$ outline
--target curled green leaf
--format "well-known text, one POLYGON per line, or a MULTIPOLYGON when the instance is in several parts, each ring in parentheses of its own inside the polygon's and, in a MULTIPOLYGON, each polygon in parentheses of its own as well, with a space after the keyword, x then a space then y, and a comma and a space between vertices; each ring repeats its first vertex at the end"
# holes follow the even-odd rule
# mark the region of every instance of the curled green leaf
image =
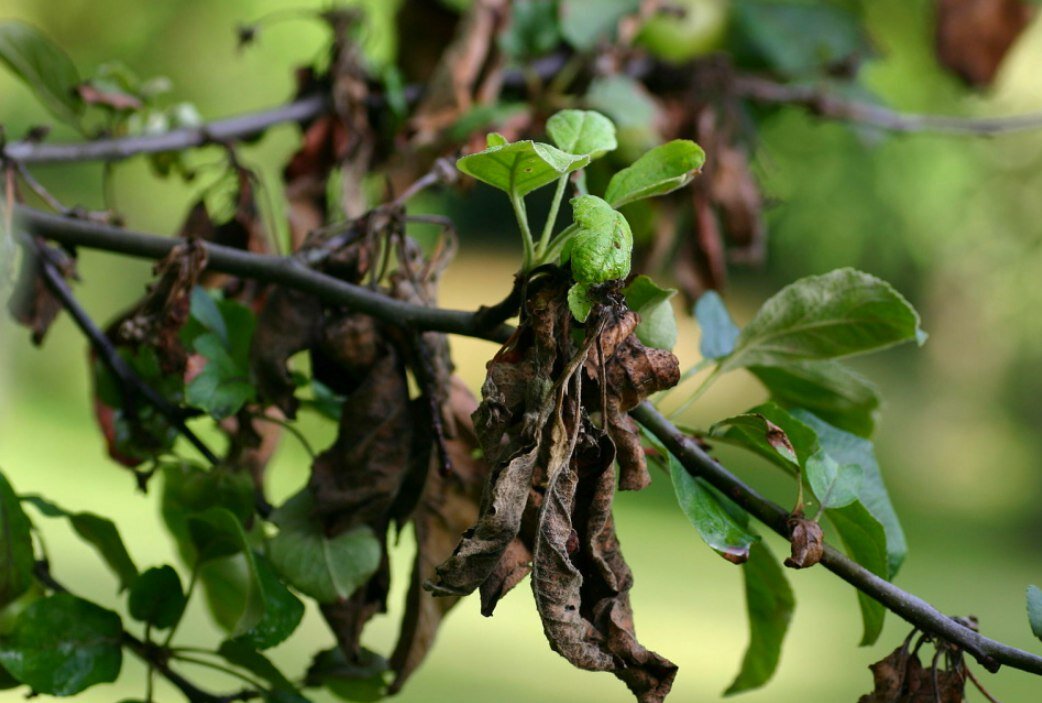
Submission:
POLYGON ((631 230, 624 216, 599 197, 587 195, 573 198, 571 202, 575 224, 577 229, 562 253, 562 262, 571 259, 572 273, 577 282, 594 284, 623 278, 629 274, 633 242, 631 230))

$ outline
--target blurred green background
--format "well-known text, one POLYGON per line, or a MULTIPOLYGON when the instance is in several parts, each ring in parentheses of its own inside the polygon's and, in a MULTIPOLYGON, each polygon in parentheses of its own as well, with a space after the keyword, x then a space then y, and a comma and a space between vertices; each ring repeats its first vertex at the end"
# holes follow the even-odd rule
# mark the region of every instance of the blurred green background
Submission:
MULTIPOLYGON (((1024 615, 1024 588, 1042 581, 1042 477, 1036 458, 1042 451, 1042 132, 983 139, 888 135, 819 122, 796 110, 779 110, 764 117, 756 163, 770 201, 770 255, 766 271, 738 273, 727 298, 739 322, 747 321, 762 299, 796 277, 850 264, 889 279, 919 307, 931 339, 923 349, 901 348, 855 365, 880 383, 887 403, 876 439, 880 459, 910 542, 910 556, 896 582, 952 614, 977 614, 985 634, 1039 652, 1024 615)), ((293 89, 292 67, 315 59, 326 38, 322 26, 302 19, 272 27, 246 52, 235 50, 234 26, 289 4, 271 1, 0 0, 0 16, 32 21, 67 49, 85 75, 105 60, 120 59, 141 74, 170 76, 176 99, 193 102, 208 119, 284 102, 293 89)), ((69 507, 110 514, 119 522, 132 555, 143 567, 175 559, 152 498, 135 492, 130 475, 107 461, 91 415, 83 341, 66 318, 59 319, 40 351, 4 316, 0 328, 0 464, 20 493, 40 492, 69 507)), ((704 547, 678 510, 663 476, 646 493, 618 497, 618 527, 637 580, 633 596, 641 641, 680 664, 672 701, 718 701, 739 663, 747 638, 740 573, 704 547)), ((400 697, 400 701, 625 701, 630 697, 613 677, 576 671, 549 650, 524 584, 486 622, 471 599, 460 604, 444 625, 432 655, 400 697)), ((872 0, 863 9, 882 55, 865 68, 869 86, 897 109, 950 114, 1012 114, 1042 108, 1042 22, 1031 25, 988 93, 972 96, 937 68, 932 52, 930 1, 872 0)), ((909 627, 892 616, 878 645, 859 650, 860 622, 853 591, 821 569, 789 573, 799 602, 778 673, 765 689, 742 696, 748 702, 852 701, 872 687, 867 666, 901 642, 909 627)), ((207 180, 159 182, 140 159, 120 165, 113 180, 116 201, 133 228, 171 234, 207 180)), ((516 256, 512 234, 498 247, 478 228, 462 230, 462 253, 445 278, 443 304, 464 309, 499 299, 508 286, 516 256)), ((79 296, 96 319, 107 320, 141 293, 150 265, 83 250, 79 296)), ((115 580, 60 522, 44 522, 57 577, 108 607, 117 601, 115 580)), ((65 202, 101 206, 101 166, 38 167, 36 175, 65 202)), ((759 402, 763 395, 749 378, 727 376, 684 420, 701 425, 759 402)), ((0 71, 0 120, 11 138, 49 119, 22 85, 0 71)), ((397 583, 389 615, 377 617, 365 635, 370 647, 386 653, 393 645, 412 547, 404 541, 394 560, 397 583)), ((314 611, 299 632, 272 655, 291 673, 301 671, 312 652, 333 642, 314 611)), ((283 126, 243 152, 272 185, 298 134, 283 126)), ((272 467, 273 496, 283 498, 305 481, 308 459, 289 439, 272 467)), ((1042 699, 1042 682, 1017 671, 984 678, 995 696, 1007 702, 1042 699)), ((720 450, 725 463, 781 501, 791 500, 778 476, 746 455, 720 450)), ((143 666, 128 658, 118 683, 91 689, 78 700, 101 703, 141 694, 143 666)), ((492 344, 454 339, 457 364, 472 389, 478 387, 492 344)), ((197 602, 178 638, 184 643, 212 646, 220 636, 197 602)), ((685 367, 697 358, 697 329, 685 319, 678 353, 685 367)), ((194 670, 200 683, 233 690, 235 681, 194 670)), ((334 430, 314 419, 305 427, 320 446, 334 430)), ((369 34, 375 47, 387 48, 395 39, 378 23, 369 34)), ((265 195, 275 218, 282 207, 274 187, 265 195)), ((161 685, 157 701, 178 701, 176 693, 161 685)), ((195 164, 219 159, 205 150, 193 156, 195 164)), ((58 127, 51 139, 73 137, 58 127)))

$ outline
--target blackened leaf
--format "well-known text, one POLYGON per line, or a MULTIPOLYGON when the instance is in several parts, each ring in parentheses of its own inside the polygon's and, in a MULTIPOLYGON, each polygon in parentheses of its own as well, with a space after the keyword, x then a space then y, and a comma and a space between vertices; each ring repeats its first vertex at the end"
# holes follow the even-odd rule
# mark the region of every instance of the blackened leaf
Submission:
POLYGON ((821 447, 837 462, 844 464, 856 464, 860 466, 864 474, 857 497, 864 506, 883 526, 886 536, 886 546, 888 557, 890 579, 895 575, 907 555, 907 543, 900 522, 888 495, 874 451, 873 445, 870 441, 833 427, 813 414, 800 409, 793 409, 793 416, 816 433, 821 447))
POLYGON ((602 199, 590 194, 571 199, 574 220, 577 230, 562 250, 562 263, 570 259, 573 277, 580 283, 593 284, 626 277, 630 272, 633 241, 631 229, 625 217, 602 199))
POLYGON ((356 527, 332 538, 327 537, 320 523, 312 517, 313 501, 309 490, 305 489, 291 498, 272 515, 272 519, 280 528, 279 534, 270 541, 268 557, 281 576, 296 589, 322 603, 333 603, 347 598, 377 570, 381 557, 381 547, 372 530, 366 526, 356 527))
POLYGON ((766 415, 758 412, 751 412, 722 420, 711 427, 709 433, 711 438, 740 446, 755 452, 792 473, 799 469, 800 461, 793 444, 784 430, 769 420, 766 415))
POLYGON ((572 154, 588 155, 594 160, 617 148, 615 126, 610 119, 598 112, 590 110, 567 109, 557 112, 547 120, 546 128, 547 133, 559 149, 572 154))
POLYGON ((724 695, 729 695, 758 688, 769 680, 777 667, 783 642, 795 607, 795 599, 783 570, 766 544, 760 542, 752 545, 748 561, 742 566, 750 631, 750 643, 743 660, 740 672, 724 695))
POLYGON ((159 630, 171 627, 179 621, 187 602, 177 573, 169 564, 159 567, 153 567, 143 572, 132 585, 128 597, 128 612, 134 619, 148 623, 159 630))
POLYGON ((1029 622, 1033 634, 1042 641, 1042 589, 1033 585, 1028 587, 1027 592, 1027 607, 1029 622))
POLYGON ((697 320, 701 331, 700 345, 700 352, 703 357, 709 359, 717 359, 729 355, 733 350, 740 331, 738 327, 734 324, 719 293, 713 290, 708 290, 699 297, 694 309, 694 314, 697 320))
POLYGON ((887 283, 871 275, 844 267, 823 275, 803 278, 784 288, 765 303, 754 318, 740 333, 734 351, 722 360, 722 368, 726 370, 749 366, 770 366, 847 356, 881 349, 914 339, 921 345, 927 337, 920 327, 919 315, 905 299, 887 283))
POLYGON ((787 407, 797 407, 806 409, 839 428, 863 437, 869 437, 874 429, 876 412, 880 404, 878 389, 873 383, 838 362, 826 360, 822 361, 785 364, 785 366, 752 366, 748 370, 759 379, 770 393, 773 400, 787 407))
POLYGON ((114 681, 118 676, 122 662, 122 624, 117 614, 69 594, 56 594, 35 602, 22 613, 12 634, 0 642, 0 663, 16 678, 37 692, 59 696, 74 695, 96 684, 114 681))
MULTIPOLYGON (((886 536, 882 526, 860 502, 855 502, 842 508, 827 510, 826 514, 838 533, 849 556, 870 571, 880 577, 886 579, 889 572, 886 548, 886 536)), ((886 612, 884 606, 859 591, 857 595, 864 625, 864 632, 860 645, 871 645, 877 640, 882 628, 886 612)))
POLYGON ((807 460, 804 469, 807 480, 820 505, 826 508, 840 508, 848 505, 857 500, 864 474, 862 468, 857 464, 839 464, 830 455, 823 451, 819 451, 807 460))
POLYGON ((669 458, 670 472, 676 496, 682 510, 706 544, 732 563, 740 564, 750 559, 750 549, 760 538, 748 530, 735 519, 701 480, 691 476, 670 453, 669 458))
POLYGON ((661 289, 649 276, 641 275, 633 279, 623 291, 627 306, 640 316, 640 321, 634 331, 640 341, 647 346, 662 349, 670 350, 674 347, 677 337, 677 326, 673 309, 669 302, 670 298, 676 293, 675 289, 661 289))
POLYGON ((219 646, 217 653, 228 662, 233 665, 247 670, 271 684, 275 690, 295 691, 297 689, 268 658, 240 640, 226 640, 219 646))
POLYGON ((555 181, 563 175, 584 167, 589 163, 589 156, 569 154, 550 145, 531 141, 521 141, 513 143, 496 144, 480 152, 462 157, 457 162, 457 167, 460 171, 507 193, 519 197, 555 181))
POLYGON ((573 48, 583 51, 591 49, 600 41, 610 37, 619 21, 625 14, 635 12, 640 4, 639 0, 560 0, 558 13, 561 33, 565 39, 573 48))
POLYGON ((264 594, 265 612, 260 621, 234 641, 240 641, 254 649, 262 650, 275 646, 289 637, 299 625, 303 617, 305 609, 304 605, 278 578, 268 560, 260 554, 254 553, 253 558, 257 574, 264 594))
POLYGON ((13 19, 0 23, 0 60, 30 88, 48 111, 57 118, 75 126, 85 107, 75 90, 81 79, 69 56, 33 26, 13 19))
POLYGON ((701 147, 689 140, 674 140, 651 149, 630 166, 616 173, 608 184, 604 199, 615 208, 637 200, 664 195, 688 184, 704 164, 705 155, 701 147))
POLYGON ((22 508, 18 499, 3 473, 0 471, 0 609, 12 602, 28 590, 33 581, 32 574, 34 563, 34 556, 30 530, 30 523, 22 508))

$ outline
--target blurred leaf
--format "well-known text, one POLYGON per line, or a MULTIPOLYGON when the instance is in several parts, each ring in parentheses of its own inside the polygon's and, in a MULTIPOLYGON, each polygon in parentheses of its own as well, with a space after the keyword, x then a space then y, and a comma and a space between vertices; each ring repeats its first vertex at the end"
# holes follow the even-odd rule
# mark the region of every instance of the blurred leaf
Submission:
POLYGON ((222 419, 236 413, 245 403, 255 399, 255 391, 249 377, 249 351, 256 322, 255 317, 250 309, 235 301, 215 299, 198 285, 193 289, 191 299, 191 316, 180 332, 181 341, 206 359, 208 363, 186 386, 186 399, 189 404, 204 410, 216 419, 222 419))
POLYGON ((149 624, 158 629, 165 629, 173 626, 179 621, 187 603, 180 579, 176 571, 169 565, 151 568, 142 573, 132 585, 128 598, 128 611, 132 618, 149 624))
POLYGON ((784 288, 765 303, 754 318, 740 333, 735 350, 722 361, 722 368, 726 370, 748 366, 771 366, 852 355, 876 350, 914 339, 921 344, 925 341, 918 314, 904 298, 887 283, 871 275, 844 267, 823 275, 803 278, 784 288))
POLYGON ((29 520, 22 509, 20 502, 4 474, 0 471, 0 609, 12 602, 28 590, 33 581, 34 555, 29 520))
POLYGON ((733 351, 737 339, 741 330, 734 324, 719 293, 713 290, 707 290, 697 300, 694 311, 701 333, 700 344, 700 352, 703 357, 709 359, 718 359, 726 356, 733 351))
POLYGON ((21 686, 22 684, 16 679, 0 664, 0 690, 7 690, 21 686))
POLYGON ((293 692, 297 689, 268 658, 240 640, 226 640, 219 646, 217 653, 229 663, 252 673, 271 684, 273 689, 293 692))
POLYGON ((586 166, 589 162, 589 157, 585 155, 580 156, 566 153, 550 145, 526 140, 512 143, 497 143, 480 152, 462 157, 457 162, 457 167, 460 171, 509 194, 519 197, 555 181, 561 176, 586 166))
POLYGON ((872 442, 834 427, 809 412, 795 408, 792 413, 798 420, 816 433, 820 445, 835 461, 845 464, 856 464, 861 467, 864 475, 858 494, 860 502, 880 523, 885 530, 889 569, 889 577, 893 578, 907 555, 907 544, 903 530, 884 483, 879 465, 875 456, 872 442))
POLYGON ((670 473, 675 493, 681 509, 698 532, 703 541, 727 560, 737 565, 749 560, 750 549, 760 538, 737 521, 720 502, 704 482, 690 475, 673 455, 669 454, 670 473))
POLYGON ((195 548, 189 534, 187 523, 188 516, 217 506, 230 510, 240 523, 244 523, 252 516, 254 509, 254 487, 250 476, 245 473, 236 473, 223 468, 207 470, 189 462, 165 463, 162 468, 163 486, 160 498, 161 515, 167 528, 175 538, 182 558, 187 564, 195 563, 195 548))
POLYGON ((635 161, 641 154, 663 141, 658 128, 660 109, 654 98, 642 84, 631 77, 622 75, 613 75, 595 78, 590 84, 585 97, 586 106, 607 115, 614 121, 619 149, 615 156, 623 160, 635 161))
POLYGON ((562 263, 571 260, 572 275, 579 283, 594 284, 626 277, 630 271, 633 240, 629 225, 624 216, 599 197, 587 195, 576 197, 571 200, 574 222, 577 229, 570 240, 565 244, 562 253, 562 263))
POLYGON ((589 296, 590 291, 588 285, 584 283, 576 283, 568 290, 567 299, 570 311, 574 318, 581 323, 584 323, 591 312, 593 303, 589 296))
POLYGON ((546 130, 551 139, 559 149, 572 154, 587 155, 593 160, 617 148, 615 126, 610 119, 595 111, 568 109, 557 112, 547 120, 546 130))
POLYGON ((115 681, 122 665, 122 624, 117 614, 69 594, 59 593, 37 601, 28 607, 21 615, 12 634, 0 641, 0 664, 17 679, 39 693, 61 696, 74 695, 96 684, 115 681))
POLYGON ((299 625, 303 617, 305 609, 304 604, 279 580, 267 558, 256 552, 253 556, 256 571, 264 594, 265 604, 265 613, 259 622, 236 639, 254 649, 263 650, 275 646, 289 637, 299 625))
POLYGON ((386 675, 390 668, 385 658, 363 647, 353 661, 348 661, 339 647, 318 652, 307 672, 306 679, 308 686, 323 686, 342 700, 355 701, 364 703, 382 700, 386 695, 386 675))
POLYGON ((627 306, 641 317, 635 332, 640 341, 647 346, 668 350, 674 349, 677 338, 677 325, 673 310, 669 300, 676 293, 675 289, 662 289, 647 275, 639 275, 631 281, 623 291, 627 306))
POLYGON ((823 451, 819 451, 806 460, 805 474, 813 492, 820 505, 826 508, 842 508, 856 501, 864 475, 862 468, 856 464, 838 464, 830 455, 823 451))
MULTIPOLYGON (((883 579, 888 578, 888 562, 886 548, 886 537, 882 526, 860 502, 856 501, 844 507, 827 510, 826 514, 838 533, 847 553, 852 559, 883 579)), ((865 646, 873 644, 878 638, 881 632, 886 612, 884 606, 859 591, 857 595, 864 625, 864 632, 860 645, 865 646)))
POLYGON ((779 563, 765 543, 759 542, 752 545, 748 560, 742 567, 750 632, 750 642, 745 654, 739 674, 724 695, 730 695, 760 687, 771 678, 778 664, 782 645, 795 607, 794 594, 779 563))
POLYGON ((347 598, 377 570, 381 556, 380 544, 370 528, 359 526, 332 538, 327 537, 320 523, 312 518, 312 498, 309 490, 305 489, 291 498, 272 514, 271 520, 280 527, 279 532, 270 542, 268 556, 278 573, 296 589, 323 604, 347 598))
POLYGON ((757 62, 762 62, 777 72, 793 77, 827 73, 831 69, 846 67, 855 69, 861 60, 874 54, 870 40, 858 17, 849 11, 835 5, 826 3, 786 2, 755 0, 744 0, 732 6, 733 41, 737 44, 737 52, 750 54, 757 62))
POLYGON ((543 55, 554 49, 560 41, 560 32, 557 21, 555 0, 514 0, 511 4, 510 22, 506 29, 499 36, 500 47, 509 56, 517 60, 543 55))
POLYGON ((1033 634, 1042 641, 1042 590, 1036 586, 1032 585, 1027 588, 1027 608, 1029 621, 1033 634))
POLYGON ((664 195, 688 184, 704 163, 705 155, 701 147, 689 140, 674 140, 650 150, 630 166, 616 173, 611 179, 605 193, 605 200, 615 208, 636 200, 664 195))
POLYGON ((74 126, 79 126, 78 119, 84 109, 84 105, 75 90, 81 80, 75 66, 67 54, 33 26, 14 20, 0 21, 0 60, 33 91, 44 107, 55 117, 74 126))
POLYGON ((786 406, 805 408, 837 427, 864 437, 871 435, 875 422, 875 415, 880 403, 880 398, 876 386, 860 375, 838 362, 828 360, 787 364, 783 366, 751 366, 748 370, 758 378, 771 394, 772 399, 786 406))
POLYGON ((610 39, 619 21, 624 15, 636 12, 639 8, 640 0, 560 0, 558 10, 560 30, 564 38, 573 48, 584 51, 594 48, 603 39, 610 39))
MULTIPOLYGON (((781 467, 791 472, 797 471, 801 464, 793 444, 785 431, 761 412, 755 412, 765 408, 761 406, 748 413, 721 420, 713 425, 708 432, 710 438, 746 448, 760 455, 781 467)), ((775 406, 776 413, 785 413, 775 406)), ((805 435, 808 441, 813 441, 809 435, 805 435)))

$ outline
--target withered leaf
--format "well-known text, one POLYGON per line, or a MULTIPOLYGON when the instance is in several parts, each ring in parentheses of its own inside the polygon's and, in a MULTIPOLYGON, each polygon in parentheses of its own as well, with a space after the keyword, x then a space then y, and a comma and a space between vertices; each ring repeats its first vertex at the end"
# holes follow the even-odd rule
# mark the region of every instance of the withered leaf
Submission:
MULTIPOLYGON (((30 329, 32 344, 40 346, 48 330, 62 308, 61 302, 53 294, 45 281, 42 260, 26 246, 14 290, 8 304, 9 312, 18 323, 30 329)), ((50 251, 59 263, 58 267, 65 279, 76 278, 75 261, 61 250, 53 249, 50 251)))
POLYGON ((939 61, 969 85, 979 87, 989 86, 994 79, 1005 56, 1027 25, 1034 13, 1032 5, 1022 0, 941 0, 937 3, 936 44, 939 61))
POLYGON ((787 567, 798 569, 808 568, 818 563, 822 557, 824 548, 822 528, 818 522, 800 517, 794 517, 789 520, 791 535, 791 556, 784 561, 787 567))
POLYGON ((259 396, 277 407, 289 418, 295 417, 299 402, 294 396, 295 385, 287 367, 287 360, 298 352, 309 348, 316 343, 321 330, 322 306, 316 298, 284 287, 277 287, 270 292, 258 317, 251 348, 250 360, 251 374, 257 386, 259 396))
POLYGON ((917 654, 910 653, 907 641, 883 659, 870 666, 874 681, 873 691, 860 697, 857 703, 962 703, 965 699, 964 691, 966 679, 958 669, 924 668, 917 654))

